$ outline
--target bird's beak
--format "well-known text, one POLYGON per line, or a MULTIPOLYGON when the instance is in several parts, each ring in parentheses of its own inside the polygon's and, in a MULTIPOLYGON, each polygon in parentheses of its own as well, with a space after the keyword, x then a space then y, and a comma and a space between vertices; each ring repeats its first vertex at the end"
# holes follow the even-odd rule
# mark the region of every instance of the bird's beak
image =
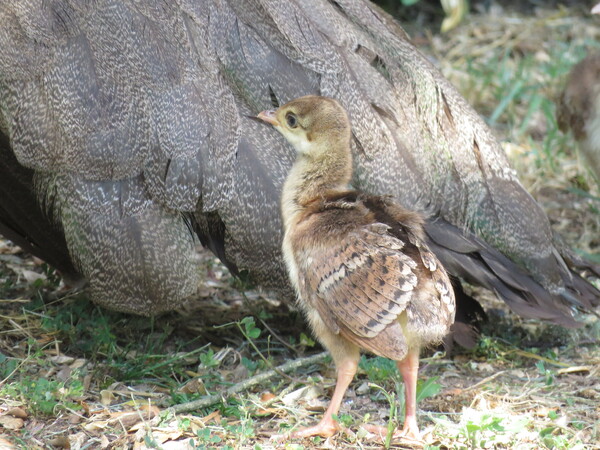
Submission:
POLYGON ((279 126, 280 124, 278 120, 276 119, 275 115, 276 111, 274 110, 267 110, 260 112, 257 116, 257 117, 265 122, 270 124, 274 126, 279 126))
POLYGON ((600 3, 598 3, 592 8, 591 13, 594 14, 600 14, 600 3))

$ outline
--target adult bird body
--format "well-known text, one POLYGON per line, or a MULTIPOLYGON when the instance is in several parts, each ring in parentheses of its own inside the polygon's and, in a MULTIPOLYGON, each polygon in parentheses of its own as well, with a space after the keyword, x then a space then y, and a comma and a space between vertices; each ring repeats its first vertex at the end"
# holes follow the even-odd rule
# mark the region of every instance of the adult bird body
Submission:
POLYGON ((371 194, 387 193, 411 209, 429 213, 425 227, 430 247, 453 274, 493 290, 517 313, 573 327, 573 308, 591 308, 598 303, 598 292, 575 272, 568 253, 556 247, 547 217, 518 181, 498 143, 481 119, 388 15, 364 0, 217 0, 140 1, 7 0, 0 3, 0 153, 13 155, 0 161, 0 201, 0 230, 27 250, 50 259, 73 278, 75 270, 88 281, 92 299, 108 307, 145 315, 173 309, 196 291, 200 279, 192 229, 236 273, 246 272, 256 284, 289 292, 280 246, 281 228, 278 206, 282 183, 293 159, 287 142, 247 116, 309 93, 337 98, 352 118, 353 185, 371 194))
POLYGON ((344 109, 333 99, 314 96, 307 96, 291 101, 274 112, 262 112, 259 117, 273 125, 297 150, 296 160, 284 184, 281 205, 284 227, 283 252, 290 278, 298 294, 298 301, 318 339, 331 352, 337 368, 337 383, 330 406, 319 424, 294 433, 293 437, 303 437, 317 434, 327 436, 335 433, 336 427, 333 417, 338 412, 344 393, 356 372, 361 348, 396 361, 404 379, 406 395, 406 415, 403 433, 412 438, 419 438, 416 417, 416 388, 419 348, 438 342, 448 333, 454 317, 455 307, 453 291, 448 276, 424 242, 423 220, 420 215, 404 209, 385 197, 371 196, 348 190, 352 172, 352 159, 350 147, 351 128, 344 109))

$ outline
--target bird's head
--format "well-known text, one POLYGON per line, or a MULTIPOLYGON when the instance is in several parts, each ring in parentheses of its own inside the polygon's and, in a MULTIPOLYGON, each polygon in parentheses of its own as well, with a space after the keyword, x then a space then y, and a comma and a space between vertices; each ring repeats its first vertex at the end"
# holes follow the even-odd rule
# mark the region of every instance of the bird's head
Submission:
POLYGON ((258 114, 258 118, 274 126, 296 150, 300 155, 315 157, 324 156, 334 148, 344 147, 349 149, 351 130, 350 124, 345 110, 337 101, 331 98, 311 95, 298 98, 287 103, 275 110, 264 111, 258 114))

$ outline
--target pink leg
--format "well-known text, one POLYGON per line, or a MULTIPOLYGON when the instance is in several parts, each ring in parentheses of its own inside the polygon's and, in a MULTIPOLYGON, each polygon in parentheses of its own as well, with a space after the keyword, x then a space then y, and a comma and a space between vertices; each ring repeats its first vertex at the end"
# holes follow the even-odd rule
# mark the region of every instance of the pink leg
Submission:
POLYGON ((290 438, 301 438, 313 436, 317 436, 329 437, 333 435, 339 430, 339 426, 333 418, 339 411, 345 393, 357 370, 358 362, 356 359, 344 359, 338 364, 337 371, 337 380, 335 390, 328 408, 320 422, 317 425, 299 430, 291 434, 290 438))
POLYGON ((415 350, 410 350, 405 359, 397 362, 397 366, 402 375, 405 388, 405 415, 404 426, 401 435, 412 439, 420 439, 420 435, 416 418, 416 391, 419 361, 419 349, 415 350))

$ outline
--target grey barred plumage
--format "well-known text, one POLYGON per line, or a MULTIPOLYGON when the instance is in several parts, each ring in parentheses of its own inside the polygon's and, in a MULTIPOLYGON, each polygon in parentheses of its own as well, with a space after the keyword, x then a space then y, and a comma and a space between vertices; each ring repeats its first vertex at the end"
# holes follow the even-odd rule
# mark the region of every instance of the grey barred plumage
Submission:
POLYGON ((432 216, 426 227, 435 253, 454 273, 497 291, 517 313, 573 326, 572 306, 588 308, 598 304, 597 291, 566 267, 554 244, 547 217, 518 181, 495 137, 472 109, 388 15, 364 0, 209 0, 145 1, 7 0, 0 3, 0 127, 3 154, 14 153, 19 161, 4 158, 0 166, 0 185, 11 182, 11 199, 0 197, 0 231, 30 251, 48 256, 49 240, 63 239, 53 260, 67 275, 76 276, 73 266, 89 281, 94 301, 124 311, 151 314, 171 309, 196 291, 199 275, 186 215, 201 238, 235 271, 246 271, 256 283, 285 290, 285 272, 280 250, 281 224, 277 211, 280 189, 294 156, 285 141, 248 117, 271 106, 273 99, 281 104, 305 94, 334 96, 348 111, 353 124, 354 185, 369 193, 390 193, 403 204, 432 216), (33 204, 37 194, 44 208, 21 211, 16 204, 33 204))

